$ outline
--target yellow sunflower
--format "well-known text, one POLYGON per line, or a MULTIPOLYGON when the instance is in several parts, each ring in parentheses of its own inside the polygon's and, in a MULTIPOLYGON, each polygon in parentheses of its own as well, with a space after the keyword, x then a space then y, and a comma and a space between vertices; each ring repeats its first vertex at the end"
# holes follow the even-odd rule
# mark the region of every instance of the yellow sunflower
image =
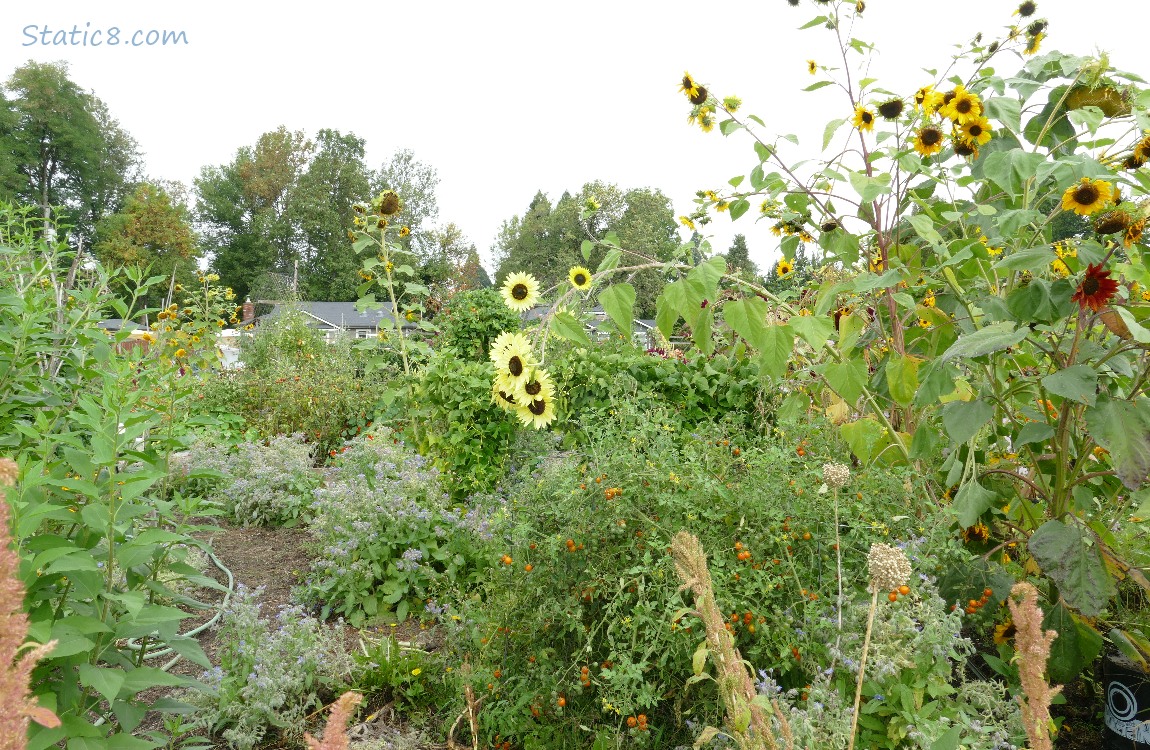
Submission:
POLYGON ((875 116, 874 112, 863 105, 860 104, 856 106, 853 122, 854 126, 863 132, 869 131, 873 131, 875 116))
POLYGON ((581 266, 577 266, 570 269, 568 277, 573 287, 581 291, 589 289, 591 285, 591 272, 586 268, 581 266))
POLYGON ((501 290, 503 298, 508 307, 518 312, 523 312, 529 310, 536 305, 539 299, 539 282, 531 275, 520 271, 509 275, 505 281, 501 290))
POLYGON ((944 96, 941 92, 936 91, 932 86, 928 85, 921 88, 914 94, 914 104, 917 109, 921 109, 926 116, 930 116, 943 104, 944 96))
POLYGON ((944 103, 938 110, 939 114, 953 121, 957 124, 962 125, 972 120, 978 119, 982 114, 982 105, 979 97, 975 94, 967 91, 963 85, 959 83, 953 91, 944 95, 944 103))
POLYGON ((778 277, 784 277, 793 272, 794 268, 792 263, 785 258, 782 258, 777 264, 775 269, 778 277))
POLYGON ((989 120, 982 116, 959 125, 959 132, 962 139, 972 145, 985 145, 992 137, 992 129, 989 120))
POLYGON ((816 74, 818 68, 817 64, 815 60, 812 59, 807 61, 808 69, 808 73, 812 75, 816 74))
POLYGON ((698 95, 700 86, 691 76, 688 72, 684 72, 680 85, 679 90, 685 94, 688 98, 692 98, 698 95))
POLYGON ((521 423, 527 426, 533 426, 537 429, 541 429, 549 425, 555 418, 554 402, 552 398, 535 398, 530 402, 519 407, 516 413, 521 423))
POLYGON ((502 392, 518 397, 530 376, 535 363, 533 350, 527 337, 520 333, 514 333, 509 336, 502 347, 498 339, 491 353, 491 358, 496 370, 496 384, 502 392))
POLYGON ((994 643, 1000 645, 1006 643, 1015 636, 1016 629, 1013 621, 1008 619, 1006 622, 996 625, 993 637, 994 643))
POLYGON ((913 142, 914 150, 924 157, 939 153, 943 146, 944 137, 942 132, 939 128, 932 126, 927 126, 920 129, 914 138, 913 142))
POLYGON ((382 192, 373 203, 376 210, 381 216, 393 216, 397 214, 401 211, 403 204, 398 194, 393 190, 388 189, 382 192))
POLYGON ((686 216, 680 216, 679 220, 682 225, 693 231, 696 231, 696 226, 694 222, 690 217, 686 216))
POLYGON ((502 390, 502 385, 498 377, 492 384, 492 401, 502 409, 506 411, 514 413, 519 405, 515 395, 502 390))
POLYGON ((1037 52, 1044 37, 1043 31, 1028 37, 1028 42, 1023 51, 1025 55, 1033 55, 1037 52))
POLYGON ((1150 134, 1142 138, 1136 145, 1133 150, 1133 156, 1138 162, 1145 163, 1146 161, 1150 161, 1150 134))
POLYGON ((1072 185, 1064 192, 1062 199, 1062 209, 1084 216, 1088 216, 1101 210, 1112 198, 1112 186, 1104 180, 1092 180, 1085 176, 1079 182, 1072 185))
POLYGON ((522 393, 527 397, 522 400, 525 405, 532 401, 543 398, 550 401, 554 399, 555 387, 550 375, 543 368, 533 368, 524 383, 522 393))

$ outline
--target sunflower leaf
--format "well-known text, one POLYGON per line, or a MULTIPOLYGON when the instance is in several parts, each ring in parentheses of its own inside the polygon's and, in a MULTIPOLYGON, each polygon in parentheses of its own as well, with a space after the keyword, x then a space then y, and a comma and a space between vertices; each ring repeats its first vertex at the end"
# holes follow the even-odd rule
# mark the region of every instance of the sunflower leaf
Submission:
POLYGON ((723 317, 725 322, 750 345, 756 349, 762 350, 766 340, 766 318, 768 310, 766 302, 757 296, 753 296, 726 303, 723 307, 723 317))
POLYGON ((1087 617, 1096 617, 1115 593, 1114 583, 1103 562, 1093 538, 1090 534, 1077 526, 1068 525, 1058 520, 1048 520, 1029 537, 1027 547, 1044 572, 1059 586, 1059 591, 1066 602, 1087 617))
POLYGON ((594 243, 590 240, 583 240, 581 244, 581 252, 585 262, 589 262, 591 253, 594 247, 594 243))
POLYGON ((816 17, 799 28, 799 30, 805 30, 825 23, 829 20, 827 16, 820 15, 816 17))
POLYGON ((1017 344, 1025 338, 1030 330, 1024 326, 1018 329, 1012 321, 1001 321, 990 324, 975 332, 961 336, 941 355, 940 360, 944 362, 957 357, 972 358, 1006 349, 1017 344))
POLYGON ((730 204, 729 210, 732 221, 738 219, 748 211, 750 207, 749 201, 744 198, 741 198, 730 204))
POLYGON ((1096 405, 1085 410, 1086 424, 1090 434, 1096 442, 1110 453, 1112 465, 1123 485, 1132 490, 1137 490, 1145 482, 1150 471, 1150 399, 1138 398, 1135 403, 1116 400, 1103 396, 1098 399, 1096 405))
POLYGON ((890 183, 892 179, 890 174, 885 173, 874 176, 869 176, 864 172, 850 171, 849 176, 849 181, 856 192, 860 195, 862 202, 867 203, 874 201, 877 197, 891 192, 890 183))
POLYGON ((633 310, 636 298, 636 294, 634 286, 628 283, 619 283, 608 287, 599 294, 599 302, 620 332, 630 337, 633 323, 633 310))
POLYGON ((795 315, 790 318, 789 323, 796 333, 806 341, 816 351, 821 350, 826 343, 834 333, 834 324, 829 318, 825 317, 795 315))
POLYGON ((848 120, 845 119, 835 119, 828 122, 824 130, 823 139, 823 150, 826 150, 838 129, 848 120))
POLYGON ((558 336, 566 339, 576 344, 587 348, 591 348, 591 343, 582 325, 569 311, 559 311, 551 318, 551 331, 558 336))
POLYGON ((1080 364, 1064 368, 1041 379, 1041 383, 1045 389, 1059 396, 1092 406, 1096 403, 1096 394, 1098 374, 1091 366, 1080 364))
POLYGON ((794 347, 794 331, 788 324, 766 326, 762 336, 762 346, 760 350, 759 363, 767 375, 775 379, 781 378, 786 372, 787 366, 794 347))

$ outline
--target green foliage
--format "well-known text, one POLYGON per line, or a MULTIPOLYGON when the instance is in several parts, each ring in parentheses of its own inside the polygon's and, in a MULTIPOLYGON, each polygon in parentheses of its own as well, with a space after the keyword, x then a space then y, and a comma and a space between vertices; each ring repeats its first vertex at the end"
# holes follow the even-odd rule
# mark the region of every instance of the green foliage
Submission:
POLYGON ((348 444, 339 457, 325 486, 315 492, 315 518, 310 527, 316 556, 303 593, 320 607, 324 618, 337 613, 358 626, 392 611, 399 622, 405 620, 409 612, 422 610, 429 597, 445 587, 467 587, 486 562, 487 509, 475 504, 468 512, 450 508, 436 471, 402 444, 387 430, 369 432, 348 444))
POLYGON ((193 379, 180 376, 177 363, 144 346, 129 346, 127 331, 110 335, 95 325, 110 307, 122 318, 130 317, 131 306, 110 298, 108 289, 115 279, 98 268, 69 277, 72 255, 61 247, 43 240, 43 227, 7 207, 0 207, 0 341, 0 386, 8 396, 0 416, 5 452, 12 452, 20 466, 20 482, 9 493, 32 640, 58 643, 33 673, 32 692, 64 721, 59 729, 32 728, 29 746, 43 748, 66 738, 93 748, 121 746, 145 717, 152 687, 196 684, 147 664, 154 646, 164 646, 205 667, 208 661, 196 641, 179 634, 179 623, 190 615, 173 604, 190 602, 181 591, 186 579, 210 588, 219 586, 183 562, 189 548, 200 545, 191 535, 201 529, 183 520, 204 512, 194 501, 169 492, 169 455, 186 444, 193 379))
POLYGON ((212 691, 211 695, 192 697, 200 712, 191 726, 214 732, 236 750, 251 750, 273 740, 301 742, 307 720, 324 706, 353 671, 353 662, 342 646, 339 626, 327 625, 306 614, 301 607, 284 607, 272 617, 260 617, 259 590, 252 592, 240 584, 223 614, 217 635, 219 664, 203 674, 201 679, 212 691))
POLYGON ((491 345, 499 334, 505 331, 518 331, 520 327, 520 315, 507 307, 497 290, 489 288, 464 291, 453 295, 435 319, 440 330, 439 345, 452 348, 466 361, 485 361, 490 357, 491 345))
POLYGON ((454 499, 461 500, 474 493, 490 491, 505 474, 518 427, 513 417, 497 407, 492 398, 493 369, 489 361, 464 361, 450 349, 440 349, 434 353, 420 371, 411 396, 410 413, 420 452, 430 457, 445 477, 445 483, 454 499))
MULTIPOLYGON (((944 523, 922 518, 911 476, 881 470, 854 477, 841 501, 842 570, 850 623, 839 633, 834 613, 837 600, 834 501, 820 492, 822 463, 838 445, 825 426, 804 431, 813 447, 797 454, 795 438, 776 431, 770 440, 741 429, 735 419, 686 431, 666 409, 640 401, 620 403, 612 420, 589 429, 590 442, 576 452, 545 455, 523 470, 509 490, 508 520, 496 530, 505 543, 503 565, 489 573, 478 590, 465 591, 455 618, 444 617, 456 655, 469 654, 473 685, 487 686, 479 741, 488 743, 498 733, 525 747, 572 746, 584 732, 632 736, 664 747, 693 741, 685 722, 715 722, 718 698, 711 683, 687 684, 692 657, 704 634, 681 591, 668 550, 673 533, 686 528, 699 535, 709 553, 715 593, 742 655, 758 669, 771 670, 784 689, 800 689, 830 666, 833 678, 826 682, 840 708, 853 698, 854 676, 846 659, 858 660, 867 607, 865 560, 871 541, 919 538, 917 569, 930 577, 958 554, 944 523), (646 714, 651 735, 627 728, 626 718, 646 714)), ((916 578, 910 602, 898 604, 881 631, 882 668, 867 689, 868 697, 903 684, 952 720, 967 706, 952 708, 950 680, 968 653, 956 638, 962 613, 949 615, 930 584, 916 578), (920 633, 910 622, 931 625, 920 633)), ((863 746, 897 746, 868 731, 863 746)))

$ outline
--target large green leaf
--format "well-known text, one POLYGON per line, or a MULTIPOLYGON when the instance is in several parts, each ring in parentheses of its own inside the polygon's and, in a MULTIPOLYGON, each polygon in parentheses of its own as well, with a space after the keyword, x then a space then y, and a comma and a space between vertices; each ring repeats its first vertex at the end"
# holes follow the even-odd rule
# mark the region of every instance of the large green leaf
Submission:
POLYGON ((553 315, 550 326, 553 333, 578 345, 589 348, 591 344, 582 324, 569 312, 561 311, 553 315))
POLYGON ((79 668, 79 678, 80 684, 94 690, 110 702, 115 700, 125 682, 125 673, 122 669, 97 667, 90 664, 81 664, 79 668))
POLYGON ((959 490, 951 507, 952 511, 958 516, 959 523, 964 527, 970 527, 975 525, 982 514, 990 508, 997 496, 994 492, 988 490, 976 481, 970 481, 963 485, 959 490))
POLYGON ((888 390, 893 400, 900 405, 907 406, 913 402, 918 386, 918 370, 921 360, 908 354, 900 356, 892 356, 885 366, 888 390))
POLYGON ((789 323, 796 333, 808 343, 811 347, 817 351, 821 349, 835 332, 833 322, 829 317, 796 315, 790 318, 789 323))
POLYGON ((1017 148, 1009 151, 997 151, 986 156, 982 166, 985 175, 1012 198, 1019 198, 1027 181, 1032 178, 1038 165, 1046 161, 1045 155, 1032 153, 1017 148))
POLYGON ((1030 330, 1026 327, 1017 327, 1012 321, 1001 321, 986 326, 978 331, 960 336, 940 357, 943 362, 958 357, 971 358, 1006 349, 1017 344, 1025 338, 1030 330))
POLYGON ((634 286, 628 283, 618 283, 608 287, 601 292, 599 296, 600 303, 619 331, 629 338, 632 330, 634 305, 636 298, 636 292, 634 286))
POLYGON ((764 332, 763 343, 760 352, 760 364, 766 374, 775 379, 781 378, 786 372, 787 365, 794 348, 794 332, 790 325, 778 325, 768 326, 764 332))
POLYGON ((1067 683, 1076 678, 1083 668, 1091 664, 1100 652, 1103 645, 1103 638, 1098 632, 1085 623, 1059 600, 1049 607, 1042 624, 1043 630, 1054 630, 1059 634, 1051 646, 1050 656, 1047 665, 1048 677, 1052 683, 1067 683))
POLYGON ((727 302, 723 307, 723 317, 725 322, 749 344, 756 349, 762 350, 765 345, 767 305, 765 301, 759 297, 755 296, 727 302))
POLYGON ((959 444, 967 443, 993 416, 994 408, 990 403, 980 400, 970 402, 956 401, 947 404, 943 409, 943 425, 954 443, 959 444))
POLYGON ((1113 467, 1122 483, 1129 489, 1137 489, 1145 482, 1150 471, 1150 399, 1138 398, 1134 403, 1114 400, 1104 395, 1098 398, 1095 406, 1086 408, 1085 417, 1088 430, 1096 442, 1109 452, 1113 467))
POLYGON ((864 464, 868 462, 890 443, 890 438, 885 428, 876 420, 872 418, 864 418, 853 422, 843 424, 839 429, 840 434, 847 443, 850 449, 864 464))
POLYGON ((1041 379, 1042 385, 1050 392, 1068 399, 1093 406, 1096 401, 1096 393, 1098 374, 1092 367, 1080 364, 1064 368, 1041 379))
POLYGON ((934 227, 934 223, 930 217, 925 214, 915 214, 910 217, 910 222, 919 236, 930 244, 942 244, 942 237, 934 227))
POLYGON ((1108 572, 1091 535, 1079 527, 1068 525, 1055 518, 1046 522, 1033 533, 1028 542, 1028 548, 1042 569, 1059 587, 1059 591, 1066 602, 1087 617, 1097 617, 1115 592, 1114 582, 1108 572))
POLYGON ((890 174, 884 173, 874 176, 867 176, 865 172, 858 172, 852 171, 848 174, 851 185, 860 196, 863 203, 869 203, 881 195, 891 193, 890 183, 892 179, 890 174))
POLYGON ((848 359, 842 362, 828 364, 823 371, 824 376, 829 386, 850 405, 854 404, 865 390, 867 382, 867 367, 864 361, 848 359))

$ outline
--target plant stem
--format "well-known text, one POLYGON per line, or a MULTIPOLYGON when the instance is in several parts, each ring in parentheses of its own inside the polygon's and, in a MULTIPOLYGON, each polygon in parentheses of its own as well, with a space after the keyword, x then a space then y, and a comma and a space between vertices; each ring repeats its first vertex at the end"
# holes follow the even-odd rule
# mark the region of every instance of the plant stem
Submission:
POLYGON ((861 654, 852 714, 852 723, 848 750, 853 750, 857 733, 858 717, 865 671, 865 667, 878 599, 878 590, 872 582, 872 598, 870 606, 862 653, 861 654))

